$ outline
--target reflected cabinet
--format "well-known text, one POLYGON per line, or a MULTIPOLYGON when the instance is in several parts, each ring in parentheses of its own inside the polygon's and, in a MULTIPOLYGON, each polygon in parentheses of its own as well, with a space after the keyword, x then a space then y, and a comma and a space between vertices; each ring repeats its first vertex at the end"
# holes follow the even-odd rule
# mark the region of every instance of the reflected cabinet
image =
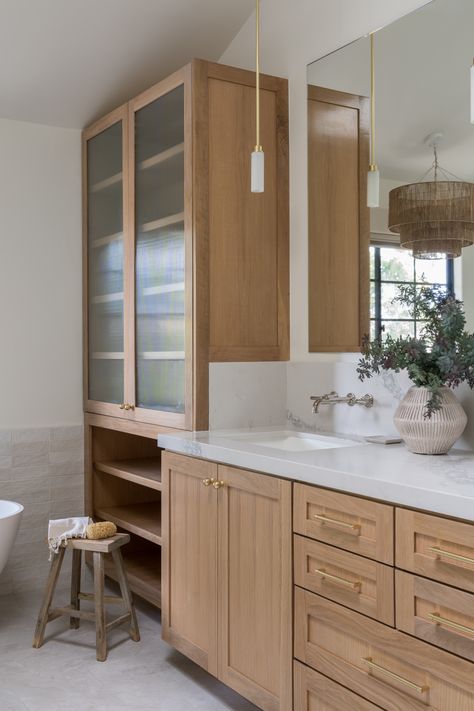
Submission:
POLYGON ((197 60, 148 90, 85 130, 83 145, 84 181, 85 411, 170 427, 192 429, 208 427, 208 361, 286 360, 288 356, 288 170, 287 81, 262 76, 262 131, 266 157, 265 194, 250 193, 250 154, 253 144, 255 96, 254 73, 197 60))

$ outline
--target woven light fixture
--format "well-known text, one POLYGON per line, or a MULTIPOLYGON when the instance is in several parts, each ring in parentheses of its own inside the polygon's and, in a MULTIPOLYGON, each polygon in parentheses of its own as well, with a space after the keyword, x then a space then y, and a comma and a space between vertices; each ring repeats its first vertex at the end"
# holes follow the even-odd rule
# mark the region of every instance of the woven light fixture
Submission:
POLYGON ((400 244, 403 249, 412 250, 414 258, 431 259, 459 257, 463 248, 474 244, 474 184, 457 179, 449 180, 450 174, 439 166, 437 154, 437 142, 432 142, 434 153, 434 162, 428 173, 434 170, 434 181, 423 181, 427 174, 418 182, 401 186, 389 192, 389 215, 388 226, 391 231, 400 234, 400 244), (447 179, 437 180, 440 170, 447 179))

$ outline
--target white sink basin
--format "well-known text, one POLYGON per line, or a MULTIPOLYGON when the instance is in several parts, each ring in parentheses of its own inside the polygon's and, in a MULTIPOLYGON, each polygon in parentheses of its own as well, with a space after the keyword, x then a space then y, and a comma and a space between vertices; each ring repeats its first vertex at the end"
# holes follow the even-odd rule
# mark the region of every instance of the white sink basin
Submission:
POLYGON ((260 432, 226 436, 226 439, 245 442, 254 446, 279 450, 287 452, 303 452, 326 449, 359 446, 359 442, 331 436, 327 436, 290 431, 271 431, 269 432, 260 432))

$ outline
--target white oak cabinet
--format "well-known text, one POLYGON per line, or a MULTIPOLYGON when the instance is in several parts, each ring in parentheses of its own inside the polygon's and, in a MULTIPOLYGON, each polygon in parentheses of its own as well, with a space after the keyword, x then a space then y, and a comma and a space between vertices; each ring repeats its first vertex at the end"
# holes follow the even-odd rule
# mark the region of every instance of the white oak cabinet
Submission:
POLYGON ((292 707, 292 673, 291 482, 252 472, 166 452, 163 456, 163 557, 162 620, 163 638, 229 686, 266 711, 290 711, 292 707))

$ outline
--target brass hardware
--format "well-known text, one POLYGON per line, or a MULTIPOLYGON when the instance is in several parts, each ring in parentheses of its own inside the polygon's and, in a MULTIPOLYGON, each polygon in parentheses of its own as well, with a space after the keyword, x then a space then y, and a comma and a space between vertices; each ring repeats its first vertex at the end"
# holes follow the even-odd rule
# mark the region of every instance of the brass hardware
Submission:
POLYGON ((127 403, 121 403, 119 407, 122 410, 128 411, 131 410, 133 411, 135 409, 135 405, 127 403))
POLYGON ((436 546, 429 547, 430 552, 436 553, 438 557, 444 557, 462 562, 468 563, 470 564, 474 564, 474 559, 458 554, 447 551, 440 548, 436 546))
POLYGON ((323 580, 327 579, 328 581, 337 583, 341 585, 349 588, 355 592, 360 593, 361 583, 360 581, 355 582, 327 573, 325 569, 315 569, 314 572, 322 576, 323 580))
POLYGON ((334 525, 349 529, 357 533, 357 535, 360 535, 360 528, 361 528, 360 524, 352 524, 342 521, 325 516, 321 514, 314 514, 314 518, 321 522, 322 524, 326 523, 327 524, 334 525))
POLYGON ((225 485, 224 481, 220 480, 215 480, 212 485, 216 490, 224 486, 225 485))
POLYGON ((125 408, 125 403, 121 403, 119 407, 122 410, 126 409, 125 408))
POLYGON ((377 664, 373 661, 372 657, 364 657, 360 659, 367 664, 369 668, 369 675, 372 670, 377 671, 413 690, 420 694, 422 694, 428 691, 430 687, 426 685, 420 686, 401 676, 377 664))
POLYGON ((207 487, 211 485, 215 480, 212 478, 206 478, 202 480, 202 484, 207 487))
POLYGON ((432 621, 439 625, 443 625, 469 634, 474 635, 474 629, 451 620, 443 617, 437 613, 429 613, 428 616, 432 621))

